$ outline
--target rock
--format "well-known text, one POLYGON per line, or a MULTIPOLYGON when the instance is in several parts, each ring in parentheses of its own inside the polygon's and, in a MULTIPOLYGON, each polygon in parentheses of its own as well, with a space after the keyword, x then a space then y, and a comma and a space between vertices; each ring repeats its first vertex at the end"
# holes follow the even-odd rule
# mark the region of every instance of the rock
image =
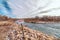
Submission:
MULTIPOLYGON (((39 31, 33 30, 27 27, 23 26, 23 32, 25 33, 22 33, 22 31, 21 27, 22 29, 21 25, 19 25, 15 23, 11 22, 6 22, 5 25, 7 24, 6 23, 8 24, 6 25, 11 24, 12 25, 6 26, 2 26, 4 25, 0 26, 0 40, 56 40, 56 38, 43 33, 39 31), (24 34, 24 35, 23 36, 23 34, 24 34)), ((2 24, 4 24, 3 22, 2 24)))

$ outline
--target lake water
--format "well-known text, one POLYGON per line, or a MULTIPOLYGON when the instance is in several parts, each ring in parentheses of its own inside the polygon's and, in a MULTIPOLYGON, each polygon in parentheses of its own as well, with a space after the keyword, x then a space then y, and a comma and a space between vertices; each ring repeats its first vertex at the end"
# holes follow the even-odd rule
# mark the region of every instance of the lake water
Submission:
POLYGON ((26 26, 32 29, 37 30, 49 35, 54 36, 58 38, 60 38, 60 23, 50 23, 38 24, 29 23, 25 23, 23 24, 28 25, 26 26))

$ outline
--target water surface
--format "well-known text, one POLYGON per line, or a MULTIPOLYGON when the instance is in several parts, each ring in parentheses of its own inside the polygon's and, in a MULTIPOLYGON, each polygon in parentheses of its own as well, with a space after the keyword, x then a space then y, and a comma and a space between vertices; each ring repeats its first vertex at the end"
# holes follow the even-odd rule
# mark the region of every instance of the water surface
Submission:
POLYGON ((54 36, 58 38, 60 38, 60 23, 49 23, 39 24, 27 23, 23 23, 26 25, 30 28, 36 30, 40 31, 46 34, 54 36))

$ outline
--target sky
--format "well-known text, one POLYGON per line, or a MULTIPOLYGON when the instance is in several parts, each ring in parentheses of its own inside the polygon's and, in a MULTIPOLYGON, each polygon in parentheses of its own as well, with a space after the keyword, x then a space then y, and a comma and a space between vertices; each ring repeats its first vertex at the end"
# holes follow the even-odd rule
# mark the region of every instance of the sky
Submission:
POLYGON ((3 15, 4 15, 15 18, 15 17, 18 18, 23 18, 30 17, 39 16, 47 15, 51 16, 49 15, 54 16, 60 16, 60 7, 59 3, 60 5, 60 0, 0 0, 0 14, 3 15))

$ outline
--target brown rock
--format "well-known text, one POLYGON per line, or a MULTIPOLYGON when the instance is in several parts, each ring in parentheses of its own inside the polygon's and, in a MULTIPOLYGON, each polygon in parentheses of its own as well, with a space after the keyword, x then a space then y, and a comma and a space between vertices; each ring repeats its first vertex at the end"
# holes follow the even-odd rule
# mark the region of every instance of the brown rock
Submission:
POLYGON ((55 37, 49 36, 47 34, 44 34, 43 33, 35 30, 33 30, 27 27, 25 27, 24 25, 23 30, 24 31, 24 37, 23 37, 23 33, 22 33, 21 25, 19 25, 12 22, 8 22, 8 21, 4 23, 2 23, 2 26, 0 25, 0 40, 23 40, 24 39, 24 40, 56 40, 56 38, 55 37), (5 24, 6 26, 3 26, 3 24, 5 24), (10 24, 9 26, 8 24, 10 24), (7 24, 7 25, 6 24, 7 24), (7 25, 8 25, 8 26, 7 25))

